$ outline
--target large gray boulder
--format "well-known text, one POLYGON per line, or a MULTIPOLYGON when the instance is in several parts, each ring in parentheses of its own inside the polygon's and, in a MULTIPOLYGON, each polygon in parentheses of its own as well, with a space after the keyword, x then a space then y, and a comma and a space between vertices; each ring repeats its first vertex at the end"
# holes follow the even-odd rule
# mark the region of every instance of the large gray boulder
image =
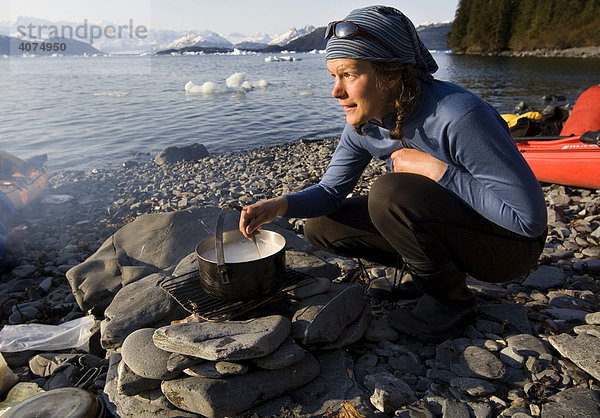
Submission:
POLYGON ((216 207, 204 207, 177 212, 143 215, 120 229, 105 241, 97 251, 85 261, 69 270, 66 275, 78 304, 84 313, 90 310, 97 316, 101 316, 118 291, 123 287, 153 273, 159 272, 166 275, 171 273, 180 260, 195 250, 195 246, 202 240, 214 234, 212 229, 221 210, 216 207))
POLYGON ((193 377, 164 381, 161 386, 164 394, 171 403, 181 409, 210 417, 218 417, 233 416, 260 403, 307 384, 320 374, 319 362, 311 354, 307 354, 302 360, 284 369, 270 370, 257 368, 255 372, 219 379, 193 377))
POLYGON ((150 327, 157 327, 169 324, 171 321, 184 318, 188 314, 172 297, 159 287, 160 282, 165 278, 161 274, 155 273, 125 287, 118 292, 109 306, 105 309, 105 319, 102 323, 101 345, 104 349, 114 349, 119 347, 128 335, 141 328, 150 327))
POLYGON ((164 149, 158 154, 156 156, 154 161, 158 165, 171 164, 183 161, 196 161, 209 156, 209 153, 204 145, 198 143, 194 143, 186 146, 180 147, 171 146, 164 149))
POLYGON ((197 417, 197 415, 186 412, 176 408, 171 404, 163 394, 160 389, 149 390, 141 392, 134 396, 129 396, 119 391, 118 378, 118 373, 119 365, 122 360, 120 354, 113 354, 109 357, 110 362, 104 389, 106 403, 108 408, 113 415, 124 418, 144 418, 149 417, 182 418, 188 418, 197 417))
POLYGON ((363 311, 365 302, 362 287, 358 284, 348 284, 334 283, 327 292, 304 299, 301 303, 292 320, 292 337, 302 345, 307 345, 334 342, 339 338, 345 328, 358 318, 363 311))

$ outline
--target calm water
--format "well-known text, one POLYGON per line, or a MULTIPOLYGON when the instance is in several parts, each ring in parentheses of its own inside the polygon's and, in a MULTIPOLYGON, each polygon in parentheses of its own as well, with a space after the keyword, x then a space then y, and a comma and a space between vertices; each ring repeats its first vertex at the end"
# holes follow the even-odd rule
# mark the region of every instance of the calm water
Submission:
MULTIPOLYGON (((222 153, 279 144, 304 138, 316 139, 338 136, 344 124, 344 115, 336 100, 330 97, 331 77, 326 70, 324 55, 296 54, 294 62, 265 62, 267 55, 119 57, 0 58, 0 148, 24 158, 42 153, 48 154, 50 167, 54 169, 86 169, 111 167, 133 158, 139 153, 155 154, 167 146, 179 146, 195 142, 203 143, 211 153, 222 153), (225 79, 237 72, 245 72, 247 81, 267 80, 268 87, 242 92, 188 95, 183 86, 189 81, 201 85, 205 82, 213 82, 224 88, 225 79)), ((586 87, 600 82, 600 59, 477 57, 434 53, 440 68, 435 78, 454 82, 472 90, 503 112, 510 112, 521 99, 540 109, 544 106, 540 96, 553 93, 564 95, 571 104, 586 87)))

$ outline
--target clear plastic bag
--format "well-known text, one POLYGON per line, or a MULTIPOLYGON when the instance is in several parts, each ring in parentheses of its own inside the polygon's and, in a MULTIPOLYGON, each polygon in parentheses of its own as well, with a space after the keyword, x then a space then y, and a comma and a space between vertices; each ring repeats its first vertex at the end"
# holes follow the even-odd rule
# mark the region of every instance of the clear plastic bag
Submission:
POLYGON ((95 319, 93 315, 89 315, 58 325, 34 324, 6 325, 0 332, 0 352, 16 352, 29 350, 54 351, 72 348, 78 348, 87 343, 92 334, 91 330, 95 323, 95 319))

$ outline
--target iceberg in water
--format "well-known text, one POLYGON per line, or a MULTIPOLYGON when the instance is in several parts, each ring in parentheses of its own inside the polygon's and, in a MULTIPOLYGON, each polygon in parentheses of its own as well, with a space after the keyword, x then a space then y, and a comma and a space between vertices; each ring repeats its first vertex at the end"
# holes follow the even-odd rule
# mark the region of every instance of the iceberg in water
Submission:
POLYGON ((264 58, 265 62, 289 62, 295 61, 299 60, 295 58, 290 56, 269 56, 269 57, 264 58))
POLYGON ((212 82, 206 82, 201 85, 197 85, 191 81, 187 82, 184 87, 187 94, 221 94, 231 92, 243 92, 257 88, 266 88, 269 84, 266 80, 262 79, 256 82, 251 82, 246 79, 246 72, 237 72, 228 77, 225 82, 225 86, 212 82))

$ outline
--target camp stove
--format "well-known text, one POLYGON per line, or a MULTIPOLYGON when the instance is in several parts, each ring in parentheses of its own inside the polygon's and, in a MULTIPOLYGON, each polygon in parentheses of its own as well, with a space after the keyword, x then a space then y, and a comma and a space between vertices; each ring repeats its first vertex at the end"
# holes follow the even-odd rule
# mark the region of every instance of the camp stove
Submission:
POLYGON ((269 295, 255 299, 231 302, 218 300, 205 292, 200 283, 200 272, 196 270, 180 276, 167 278, 161 282, 160 287, 164 290, 188 312, 207 321, 227 321, 246 314, 265 306, 284 300, 293 300, 293 290, 306 286, 311 286, 317 281, 315 277, 286 267, 285 280, 282 287, 269 295))

